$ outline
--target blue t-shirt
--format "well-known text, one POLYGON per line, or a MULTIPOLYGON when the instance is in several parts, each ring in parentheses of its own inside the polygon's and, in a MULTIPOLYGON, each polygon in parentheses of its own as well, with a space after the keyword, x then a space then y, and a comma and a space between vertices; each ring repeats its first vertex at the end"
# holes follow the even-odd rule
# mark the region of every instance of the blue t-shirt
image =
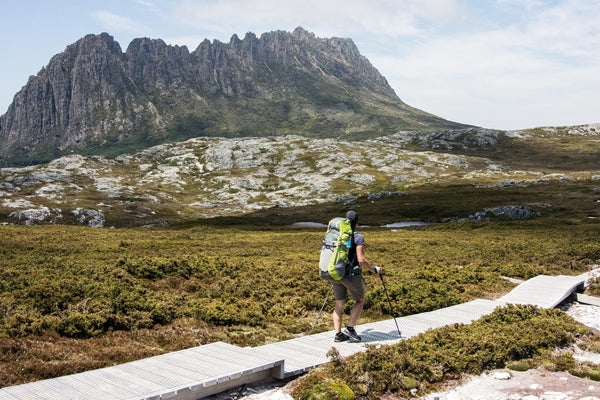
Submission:
POLYGON ((363 235, 356 231, 354 233, 354 242, 356 246, 365 245, 365 239, 363 235))

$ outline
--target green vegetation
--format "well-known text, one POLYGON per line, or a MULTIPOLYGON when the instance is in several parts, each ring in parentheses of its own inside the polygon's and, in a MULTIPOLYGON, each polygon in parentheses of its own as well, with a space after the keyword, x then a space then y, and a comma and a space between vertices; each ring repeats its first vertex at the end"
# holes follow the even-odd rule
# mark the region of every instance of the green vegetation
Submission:
POLYGON ((597 380, 600 376, 598 366, 582 365, 574 361, 571 352, 553 356, 552 349, 574 343, 577 338, 586 335, 587 340, 599 343, 600 337, 559 310, 543 310, 529 306, 506 306, 468 325, 457 324, 429 331, 391 346, 370 347, 368 351, 344 359, 334 350, 330 351, 331 362, 301 378, 294 388, 293 395, 295 399, 336 399, 343 398, 378 399, 388 395, 397 395, 402 398, 411 397, 411 390, 423 394, 437 388, 443 381, 459 379, 463 374, 479 374, 487 370, 504 367, 519 360, 521 366, 526 364, 531 367, 543 364, 548 369, 569 371, 575 375, 597 380))
MULTIPOLYGON (((456 145, 450 150, 443 147, 434 151, 467 156, 474 156, 487 158, 515 170, 537 170, 545 173, 568 172, 591 170, 597 170, 600 160, 600 142, 596 139, 597 135, 579 135, 567 134, 568 128, 557 128, 557 132, 540 129, 532 129, 524 131, 524 137, 520 138, 509 137, 504 133, 499 133, 498 142, 492 145, 474 145, 472 140, 465 146, 456 145)), ((419 144, 413 143, 411 147, 415 149, 429 148, 419 144)))
MULTIPOLYGON (((392 196, 374 200, 364 195, 347 205, 335 203, 286 208, 269 208, 240 216, 220 217, 208 220, 178 221, 175 226, 211 225, 228 226, 250 225, 255 226, 284 226, 299 221, 327 222, 330 218, 340 215, 348 206, 358 210, 361 215, 361 224, 372 226, 379 226, 393 222, 408 220, 418 220, 438 223, 443 221, 464 218, 483 209, 509 205, 524 205, 529 204, 532 209, 538 209, 544 212, 544 218, 522 222, 517 226, 543 227, 549 224, 570 224, 584 222, 593 224, 596 220, 587 217, 600 217, 597 201, 600 197, 594 190, 599 184, 588 179, 576 180, 577 181, 539 183, 524 187, 517 186, 497 187, 486 185, 477 185, 457 180, 443 184, 439 183, 416 185, 402 190, 403 197, 392 196)), ((373 190, 373 192, 399 189, 381 186, 373 190)), ((440 229, 447 229, 444 224, 440 229)))
MULTIPOLYGON (((329 288, 315 273, 323 230, 267 227, 222 227, 206 225, 181 229, 94 229, 71 226, 0 226, 0 365, 0 385, 8 385, 90 369, 220 340, 240 345, 258 345, 308 333, 329 288)), ((500 276, 527 278, 540 274, 578 274, 600 259, 596 225, 591 223, 565 224, 547 218, 546 225, 536 222, 460 223, 399 230, 364 228, 369 243, 368 257, 386 268, 389 295, 398 316, 436 309, 478 298, 496 298, 514 286, 500 276)), ((365 276, 367 293, 362 323, 389 317, 385 295, 375 276, 365 276)), ((316 331, 331 330, 329 319, 322 318, 316 331)))

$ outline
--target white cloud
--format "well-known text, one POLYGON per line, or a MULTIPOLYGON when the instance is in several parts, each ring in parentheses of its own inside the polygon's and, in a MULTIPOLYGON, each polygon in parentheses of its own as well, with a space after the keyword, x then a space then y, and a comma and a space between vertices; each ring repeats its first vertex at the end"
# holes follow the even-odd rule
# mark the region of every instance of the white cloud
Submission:
POLYGON ((148 0, 135 0, 135 2, 145 8, 151 12, 156 14, 160 14, 161 13, 161 9, 159 5, 158 6, 155 2, 148 0))
POLYGON ((140 34, 146 30, 143 25, 128 17, 121 16, 108 11, 96 11, 91 14, 94 19, 96 19, 102 26, 102 28, 109 32, 131 32, 136 34, 140 34))
POLYGON ((173 11, 173 20, 191 27, 199 27, 223 35, 253 31, 258 34, 275 29, 292 29, 300 25, 320 35, 333 36, 347 35, 382 35, 390 37, 412 36, 421 34, 422 19, 438 21, 459 18, 462 9, 457 0, 405 0, 401 2, 394 0, 379 0, 367 2, 363 0, 293 0, 289 1, 271 0, 246 0, 212 1, 184 0, 173 11))
POLYGON ((600 1, 589 1, 572 0, 561 3, 556 6, 542 11, 538 17, 533 19, 532 23, 527 28, 526 33, 532 35, 532 44, 538 48, 566 57, 592 57, 596 62, 600 61, 600 30, 599 26, 600 16, 600 1))
POLYGON ((539 8, 539 3, 531 4, 528 10, 536 10, 533 14, 496 29, 458 30, 445 36, 429 35, 414 45, 402 47, 397 54, 370 53, 365 54, 388 80, 399 96, 409 104, 449 119, 496 128, 513 129, 545 124, 563 125, 594 122, 592 118, 600 119, 595 109, 600 102, 600 32, 597 22, 600 18, 600 3, 573 0, 561 2, 552 7, 539 8))

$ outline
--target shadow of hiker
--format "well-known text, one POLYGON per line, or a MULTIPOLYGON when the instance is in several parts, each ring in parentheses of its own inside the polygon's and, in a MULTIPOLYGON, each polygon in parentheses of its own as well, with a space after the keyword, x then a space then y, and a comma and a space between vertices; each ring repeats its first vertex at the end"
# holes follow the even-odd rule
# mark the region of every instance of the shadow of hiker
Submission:
POLYGON ((406 336, 399 336, 397 329, 386 333, 374 330, 369 328, 360 332, 360 335, 362 339, 361 343, 380 342, 391 342, 390 344, 394 343, 401 339, 406 339, 406 336))

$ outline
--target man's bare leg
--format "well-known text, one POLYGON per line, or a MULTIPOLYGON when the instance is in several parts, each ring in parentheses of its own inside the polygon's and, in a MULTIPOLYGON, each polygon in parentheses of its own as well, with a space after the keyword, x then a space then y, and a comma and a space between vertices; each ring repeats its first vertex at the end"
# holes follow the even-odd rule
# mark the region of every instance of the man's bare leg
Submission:
POLYGON ((343 313, 345 302, 344 300, 336 300, 335 303, 335 308, 333 312, 333 321, 335 332, 337 333, 341 332, 343 313))
MULTIPOLYGON (((351 310, 350 315, 348 326, 351 327, 355 327, 357 321, 360 315, 363 308, 365 299, 363 298, 357 301, 356 301, 354 305, 351 310)), ((334 325, 335 327, 335 322, 334 325)))

